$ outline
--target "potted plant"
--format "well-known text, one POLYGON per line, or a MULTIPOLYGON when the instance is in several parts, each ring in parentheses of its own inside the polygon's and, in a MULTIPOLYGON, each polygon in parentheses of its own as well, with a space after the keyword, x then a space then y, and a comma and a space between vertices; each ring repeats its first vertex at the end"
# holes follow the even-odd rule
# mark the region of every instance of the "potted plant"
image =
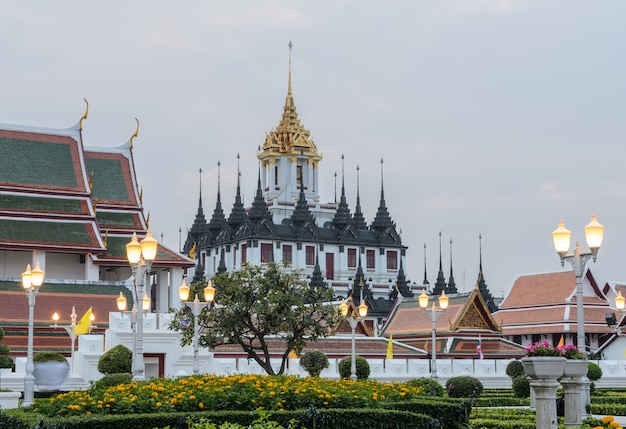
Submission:
POLYGON ((38 352, 33 356, 35 382, 40 391, 47 391, 58 390, 64 382, 69 372, 70 366, 65 356, 60 353, 48 351, 46 352, 38 352))
POLYGON ((563 375, 566 359, 560 349, 554 347, 545 340, 541 342, 536 342, 526 347, 526 357, 522 358, 522 362, 525 373, 530 377, 536 379, 555 379, 563 375))
POLYGON ((577 347, 572 344, 568 344, 556 348, 558 349, 567 360, 566 362, 563 376, 565 377, 580 378, 586 376, 588 369, 587 355, 579 351, 577 347))

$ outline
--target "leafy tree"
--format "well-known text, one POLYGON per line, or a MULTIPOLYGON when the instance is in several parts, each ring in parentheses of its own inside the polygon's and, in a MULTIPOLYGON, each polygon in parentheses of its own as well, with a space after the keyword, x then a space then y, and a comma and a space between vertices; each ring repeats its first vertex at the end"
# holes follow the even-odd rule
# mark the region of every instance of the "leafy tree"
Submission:
MULTIPOLYGON (((299 354, 309 341, 330 335, 330 328, 339 321, 339 312, 331 303, 333 294, 331 289, 314 287, 300 280, 299 272, 292 270, 285 266, 273 263, 262 266, 244 264, 241 270, 218 274, 212 280, 216 291, 214 305, 209 309, 204 309, 199 317, 200 329, 199 346, 212 348, 223 344, 238 344, 249 357, 255 361, 270 375, 280 375, 284 373, 288 357, 291 350, 299 354), (271 349, 275 344, 269 345, 272 339, 282 340, 281 366, 276 372, 270 363, 271 349)), ((194 318, 190 314, 189 309, 185 307, 176 313, 168 329, 182 331, 181 345, 192 344, 194 318)))

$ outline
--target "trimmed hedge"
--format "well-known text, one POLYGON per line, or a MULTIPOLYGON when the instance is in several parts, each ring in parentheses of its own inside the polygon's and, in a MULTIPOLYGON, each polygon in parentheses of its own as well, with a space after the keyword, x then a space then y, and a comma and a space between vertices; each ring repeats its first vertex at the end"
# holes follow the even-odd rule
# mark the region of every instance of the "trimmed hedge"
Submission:
MULTIPOLYGON (((42 418, 14 410, 4 411, 0 410, 0 427, 8 427, 16 429, 82 429, 86 427, 90 429, 126 429, 130 427, 144 428, 153 428, 188 429, 188 421, 197 422, 203 417, 218 425, 228 422, 248 426, 258 417, 258 413, 247 411, 232 411, 180 413, 127 414, 123 415, 90 415, 59 418, 42 418)), ((383 409, 310 409, 305 410, 274 412, 267 412, 268 417, 286 427, 293 418, 299 426, 312 427, 319 429, 361 429, 366 421, 368 429, 438 429, 442 426, 439 421, 428 416, 408 411, 383 409)))
POLYGON ((382 408, 398 410, 403 410, 430 416, 439 421, 443 428, 451 429, 464 427, 468 420, 472 405, 470 401, 462 399, 428 397, 423 400, 417 401, 409 401, 384 404, 382 408))

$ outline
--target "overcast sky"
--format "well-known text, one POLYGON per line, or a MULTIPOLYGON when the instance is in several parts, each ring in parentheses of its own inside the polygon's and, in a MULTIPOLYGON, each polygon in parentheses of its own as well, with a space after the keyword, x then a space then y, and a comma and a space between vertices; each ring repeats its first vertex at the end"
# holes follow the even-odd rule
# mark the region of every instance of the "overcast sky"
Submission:
POLYGON ((85 146, 122 146, 135 131, 135 116, 141 123, 134 151, 137 173, 154 234, 175 250, 179 247, 179 227, 184 233, 192 225, 198 204, 199 168, 203 168, 203 203, 208 219, 215 204, 218 159, 222 165, 222 202, 227 216, 233 206, 238 152, 241 156, 242 192, 248 206, 256 189, 256 149, 280 119, 287 89, 289 41, 293 41, 293 90, 299 116, 325 158, 319 165, 322 202, 335 199, 335 172, 341 173, 341 154, 345 155, 347 198, 353 212, 356 198, 356 166, 360 165, 361 201, 367 222, 374 218, 380 195, 380 157, 384 158, 384 182, 386 203, 408 249, 406 271, 410 281, 423 280, 425 243, 429 282, 436 281, 441 230, 444 272, 449 276, 451 238, 454 277, 461 291, 474 286, 479 266, 479 233, 482 237, 483 269, 488 286, 496 297, 506 293, 518 275, 562 270, 550 239, 560 217, 586 249, 583 227, 595 212, 606 228, 604 245, 592 270, 599 282, 626 280, 626 194, 626 120, 626 2, 470 0, 407 1, 148 1, 1 1, 0 28, 0 123, 65 128, 76 124, 85 111, 84 97, 90 104, 83 132, 85 146))

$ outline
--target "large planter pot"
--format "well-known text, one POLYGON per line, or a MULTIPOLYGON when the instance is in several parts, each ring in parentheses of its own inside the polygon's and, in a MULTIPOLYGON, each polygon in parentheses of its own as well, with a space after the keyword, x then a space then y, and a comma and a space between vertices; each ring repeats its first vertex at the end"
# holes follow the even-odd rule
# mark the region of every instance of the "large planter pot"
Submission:
POLYGON ((547 356, 540 356, 538 357, 526 357, 521 359, 525 373, 532 379, 557 379, 563 375, 565 366, 567 360, 565 357, 547 356))
POLYGON ((70 368, 68 362, 50 361, 44 362, 35 362, 33 374, 35 378, 35 383, 40 391, 50 391, 59 390, 68 375, 70 368))
POLYGON ((4 392, 0 391, 0 408, 7 409, 14 408, 18 408, 19 400, 21 397, 21 392, 4 392))
POLYGON ((588 369, 588 360, 584 359, 567 359, 564 370, 563 376, 571 378, 581 378, 587 375, 588 369))

